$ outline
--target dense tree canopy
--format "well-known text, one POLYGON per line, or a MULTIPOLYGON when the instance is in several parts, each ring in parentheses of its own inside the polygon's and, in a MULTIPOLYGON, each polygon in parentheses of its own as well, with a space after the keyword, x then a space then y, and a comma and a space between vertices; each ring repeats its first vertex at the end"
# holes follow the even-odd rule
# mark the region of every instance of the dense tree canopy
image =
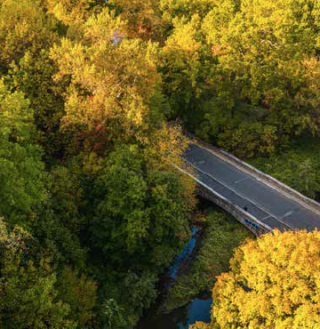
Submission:
MULTIPOLYGON (((178 165, 189 171, 181 156, 189 144, 180 129, 170 122, 176 119, 199 137, 242 156, 266 155, 284 147, 292 137, 308 132, 319 136, 320 74, 320 12, 318 0, 77 0, 0 0, 0 150, 0 326, 6 328, 132 328, 145 308, 156 298, 156 287, 159 277, 190 236, 191 216, 196 204, 195 183, 176 169, 178 165)), ((283 170, 282 175, 296 188, 312 197, 316 197, 319 187, 314 164, 306 159, 288 163, 289 171, 283 170), (299 169, 299 175, 293 176, 294 167, 299 169)))
POLYGON ((303 231, 281 233, 277 231, 272 234, 265 235, 256 240, 249 241, 240 247, 236 249, 230 264, 231 271, 220 276, 212 292, 213 301, 212 324, 197 324, 191 328, 197 329, 206 328, 317 328, 320 324, 319 306, 320 302, 320 283, 319 279, 320 271, 320 235, 318 231, 308 233, 303 231))
POLYGON ((279 143, 283 143, 291 134, 299 134, 307 130, 315 134, 319 132, 318 112, 319 88, 319 6, 318 1, 302 1, 290 0, 286 1, 250 0, 244 1, 227 0, 207 6, 206 14, 196 11, 192 15, 174 16, 172 31, 163 49, 164 53, 163 71, 172 106, 177 115, 185 119, 189 127, 197 132, 200 136, 217 142, 219 146, 232 150, 238 154, 252 156, 258 153, 271 153, 279 143), (169 59, 167 50, 173 47, 169 59))
POLYGON ((36 241, 32 241, 32 237, 17 226, 10 234, 8 231, 4 222, 0 218, 0 244, 1 262, 0 266, 1 276, 1 283, 0 294, 1 298, 0 311, 0 321, 1 327, 8 328, 25 328, 29 327, 38 328, 43 328, 47 322, 51 327, 73 328, 76 326, 70 321, 66 319, 70 311, 69 307, 58 298, 58 293, 54 286, 56 279, 56 275, 52 270, 49 257, 44 254, 43 257, 35 245, 36 241))
POLYGON ((10 224, 23 223, 27 225, 34 215, 34 207, 40 203, 44 192, 42 178, 44 166, 41 160, 42 154, 41 148, 34 143, 34 137, 35 131, 33 123, 33 115, 29 105, 29 101, 25 99, 23 94, 19 92, 15 92, 11 93, 5 85, 3 80, 0 80, 0 178, 2 183, 0 189, 0 210, 1 216, 5 216, 10 224))
POLYGON ((127 262, 129 258, 134 256, 140 259, 139 265, 143 266, 144 262, 150 263, 156 266, 169 264, 179 243, 179 236, 187 237, 189 233, 188 223, 185 219, 188 208, 184 200, 183 186, 179 181, 178 177, 169 172, 148 170, 145 166, 145 162, 140 151, 136 145, 130 145, 117 150, 110 155, 110 160, 102 165, 104 169, 96 181, 95 190, 95 198, 96 202, 93 229, 94 241, 102 250, 106 257, 118 261, 127 262), (159 247, 163 245, 167 246, 165 250, 159 247))

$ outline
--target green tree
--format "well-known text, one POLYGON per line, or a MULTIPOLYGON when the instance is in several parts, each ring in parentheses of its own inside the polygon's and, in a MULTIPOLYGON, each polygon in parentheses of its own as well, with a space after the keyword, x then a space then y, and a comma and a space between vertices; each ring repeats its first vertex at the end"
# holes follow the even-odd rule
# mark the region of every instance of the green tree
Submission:
MULTIPOLYGON (((300 133, 308 129, 318 134, 319 128, 319 123, 317 119, 317 98, 314 87, 318 79, 311 73, 309 65, 316 59, 318 30, 318 14, 315 10, 318 1, 308 0, 298 2, 294 0, 276 1, 254 1, 250 0, 240 1, 231 0, 221 2, 204 19, 202 29, 212 53, 218 59, 218 64, 211 72, 211 82, 216 94, 216 104, 205 117, 212 130, 218 133, 218 144, 228 149, 232 148, 232 141, 229 137, 234 133, 243 133, 251 123, 253 128, 258 123, 262 124, 267 130, 277 132, 278 140, 273 140, 273 145, 283 142, 285 137, 300 133), (219 133, 224 130, 229 138, 220 138, 219 133)), ((256 130, 258 142, 254 152, 267 153, 272 149, 258 150, 265 137, 264 129, 256 130)), ((241 149, 246 150, 246 143, 241 149)))
POLYGON ((44 197, 43 179, 44 167, 41 160, 42 156, 42 151, 39 146, 33 143, 34 129, 32 112, 29 106, 29 103, 21 92, 9 92, 2 79, 0 82, 0 179, 2 183, 0 189, 0 215, 5 216, 10 224, 14 224, 19 223, 23 226, 30 225, 30 221, 35 217, 35 207, 40 204, 44 197))
POLYGON ((0 322, 1 328, 14 329, 33 328, 38 329, 47 327, 54 328, 63 328, 67 329, 76 328, 76 323, 67 319, 70 311, 69 305, 63 303, 58 297, 58 292, 55 288, 56 279, 56 275, 51 266, 51 261, 47 254, 37 246, 36 242, 31 235, 16 226, 13 231, 9 232, 3 219, 0 219, 0 322))
POLYGON ((318 107, 319 97, 319 36, 319 15, 318 0, 304 0, 300 2, 293 0, 280 1, 226 0, 218 2, 179 1, 161 0, 163 14, 173 26, 162 50, 161 72, 165 83, 165 93, 169 98, 173 117, 179 117, 200 137, 214 142, 221 147, 246 156, 272 153, 278 145, 285 144, 290 137, 310 130, 314 135, 319 133, 318 107))
POLYGON ((196 111, 197 105, 203 96, 204 90, 204 79, 209 62, 205 63, 205 61, 208 51, 201 41, 201 34, 199 33, 201 24, 201 20, 199 16, 195 14, 189 21, 184 17, 180 18, 176 17, 173 21, 174 27, 172 33, 167 39, 165 45, 162 49, 161 54, 161 66, 164 82, 165 91, 169 99, 173 117, 179 117, 189 123, 194 122, 195 125, 200 114, 196 111))
POLYGON ((85 157, 85 171, 92 177, 88 184, 87 192, 92 202, 92 214, 87 215, 93 218, 90 223, 92 235, 90 240, 94 258, 97 265, 101 284, 100 295, 102 305, 101 310, 101 323, 108 328, 118 329, 129 328, 135 325, 145 308, 149 307, 156 295, 156 285, 158 274, 171 262, 172 258, 183 245, 189 235, 189 216, 195 203, 194 196, 194 185, 186 175, 182 176, 174 170, 173 164, 184 166, 180 156, 188 144, 178 128, 163 127, 144 139, 142 144, 120 144, 104 158, 100 158, 92 152, 89 157, 85 157))
POLYGON ((156 299, 157 293, 155 285, 157 281, 157 274, 149 270, 142 272, 138 270, 131 269, 124 273, 118 273, 112 277, 113 279, 103 283, 101 290, 102 296, 103 294, 101 311, 102 325, 109 329, 120 329, 131 328, 136 324, 143 312, 143 310, 149 308, 152 302, 156 299), (121 282, 120 286, 117 282, 121 282))
POLYGON ((64 88, 63 84, 58 85, 53 81, 53 77, 57 70, 49 56, 49 49, 43 49, 35 54, 28 50, 17 64, 11 63, 8 78, 11 88, 23 92, 30 102, 30 106, 33 110, 34 116, 34 122, 37 129, 37 137, 39 144, 43 146, 45 153, 51 157, 57 154, 63 150, 65 141, 59 130, 60 125, 60 121, 64 114, 64 105, 62 95, 64 88))
POLYGON ((46 197, 38 208, 37 215, 37 219, 33 222, 32 229, 33 234, 38 240, 42 246, 50 249, 57 259, 60 264, 72 264, 83 271, 86 271, 87 249, 83 244, 81 240, 81 231, 86 229, 86 218, 81 212, 85 210, 85 205, 83 188, 81 184, 81 173, 74 160, 69 162, 67 167, 59 166, 52 167, 49 173, 46 173, 45 180, 45 185, 47 192, 46 197))
POLYGON ((97 304, 97 283, 85 275, 83 274, 80 275, 77 270, 73 270, 71 267, 67 266, 63 270, 59 276, 57 281, 57 285, 58 295, 64 303, 70 305, 70 317, 78 324, 79 328, 84 328, 92 325, 95 317, 94 308, 97 304))
POLYGON ((92 227, 93 236, 92 240, 96 246, 100 248, 109 261, 125 265, 130 263, 130 259, 138 259, 141 267, 146 264, 161 267, 169 264, 177 249, 182 246, 189 233, 188 224, 188 206, 183 191, 183 186, 176 175, 169 172, 147 169, 143 154, 137 145, 122 146, 115 151, 111 153, 95 183, 95 203, 94 210, 95 214, 92 227))

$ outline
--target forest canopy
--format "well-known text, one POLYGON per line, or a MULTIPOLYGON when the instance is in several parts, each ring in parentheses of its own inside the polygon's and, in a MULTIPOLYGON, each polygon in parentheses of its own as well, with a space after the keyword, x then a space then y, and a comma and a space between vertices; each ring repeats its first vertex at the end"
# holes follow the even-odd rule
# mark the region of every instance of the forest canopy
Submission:
POLYGON ((167 123, 176 120, 199 137, 220 147, 246 157, 270 154, 286 146, 290 139, 306 132, 319 136, 320 126, 320 4, 317 0, 5 0, 0 0, 0 141, 0 327, 9 329, 32 328, 101 328, 124 329, 133 327, 143 312, 155 299, 157 280, 190 236, 191 216, 196 204, 194 182, 179 173, 172 164, 181 163, 181 155, 189 145, 180 127, 167 123))
POLYGON ((320 265, 320 232, 293 231, 282 233, 276 231, 260 237, 256 240, 250 240, 235 250, 234 255, 230 262, 230 272, 220 275, 212 291, 213 303, 211 324, 204 324, 198 323, 190 328, 196 329, 233 328, 318 328, 320 321, 319 309, 320 301, 319 285, 320 265))

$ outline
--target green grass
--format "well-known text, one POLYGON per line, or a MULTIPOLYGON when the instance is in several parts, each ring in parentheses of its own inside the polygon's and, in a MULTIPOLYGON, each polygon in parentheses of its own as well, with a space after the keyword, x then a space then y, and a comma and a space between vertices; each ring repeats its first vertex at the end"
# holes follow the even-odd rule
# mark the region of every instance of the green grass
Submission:
POLYGON ((164 303, 164 309, 170 310, 184 305, 202 292, 209 292, 212 288, 215 281, 215 277, 229 269, 229 261, 232 256, 234 248, 238 246, 249 237, 254 238, 253 234, 248 231, 244 226, 222 211, 216 210, 209 210, 205 223, 206 227, 204 233, 199 252, 193 261, 190 270, 185 274, 178 275, 174 286, 169 290, 168 295, 164 303))
POLYGON ((246 160, 251 164, 260 170, 270 175, 295 189, 300 192, 314 199, 320 191, 320 138, 307 136, 305 137, 299 137, 292 141, 287 150, 273 154, 273 155, 267 158, 260 157, 255 159, 246 160))

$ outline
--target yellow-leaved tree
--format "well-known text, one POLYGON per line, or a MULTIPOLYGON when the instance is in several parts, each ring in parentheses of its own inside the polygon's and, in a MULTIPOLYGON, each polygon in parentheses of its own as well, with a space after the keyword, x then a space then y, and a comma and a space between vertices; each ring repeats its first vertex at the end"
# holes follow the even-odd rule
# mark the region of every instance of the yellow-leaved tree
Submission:
POLYGON ((145 147, 144 151, 148 166, 154 170, 169 171, 169 172, 174 171, 179 178, 184 188, 183 193, 184 197, 188 200, 189 211, 193 210, 196 205, 196 182, 192 179, 191 175, 194 176, 193 168, 186 163, 183 158, 183 155, 192 142, 183 132, 181 126, 174 124, 167 125, 163 125, 160 129, 154 130, 150 137, 141 139, 139 140, 145 147))
POLYGON ((279 329, 320 328, 320 232, 290 231, 283 233, 276 231, 272 234, 267 234, 256 240, 250 240, 235 250, 234 256, 230 262, 231 271, 220 276, 213 289, 212 324, 197 323, 191 329, 236 328, 274 328, 279 329))
POLYGON ((136 136, 138 132, 147 129, 160 116, 156 101, 161 80, 156 68, 157 45, 152 43, 146 43, 136 39, 127 39, 126 34, 126 23, 122 21, 106 8, 100 14, 91 16, 82 27, 80 38, 75 40, 67 38, 62 39, 61 44, 54 47, 51 52, 51 57, 60 70, 55 77, 57 81, 66 81, 68 85, 65 95, 65 107, 66 113, 63 119, 64 128, 75 129, 77 135, 85 135, 86 143, 91 145, 95 144, 96 148, 101 144, 112 141, 124 141, 126 137, 136 136))
POLYGON ((47 9, 49 14, 53 14, 58 20, 67 26, 74 25, 78 25, 84 22, 85 18, 89 15, 89 11, 90 5, 92 5, 94 1, 88 0, 45 0, 45 6, 47 9))
POLYGON ((13 62, 17 63, 24 55, 27 51, 33 54, 38 53, 41 49, 45 49, 51 45, 53 41, 57 41, 57 36, 55 33, 56 25, 56 21, 53 17, 46 15, 41 6, 40 1, 26 0, 22 1, 14 0, 0 0, 0 41, 1 45, 0 62, 0 69, 4 74, 9 69, 9 65, 13 62))

